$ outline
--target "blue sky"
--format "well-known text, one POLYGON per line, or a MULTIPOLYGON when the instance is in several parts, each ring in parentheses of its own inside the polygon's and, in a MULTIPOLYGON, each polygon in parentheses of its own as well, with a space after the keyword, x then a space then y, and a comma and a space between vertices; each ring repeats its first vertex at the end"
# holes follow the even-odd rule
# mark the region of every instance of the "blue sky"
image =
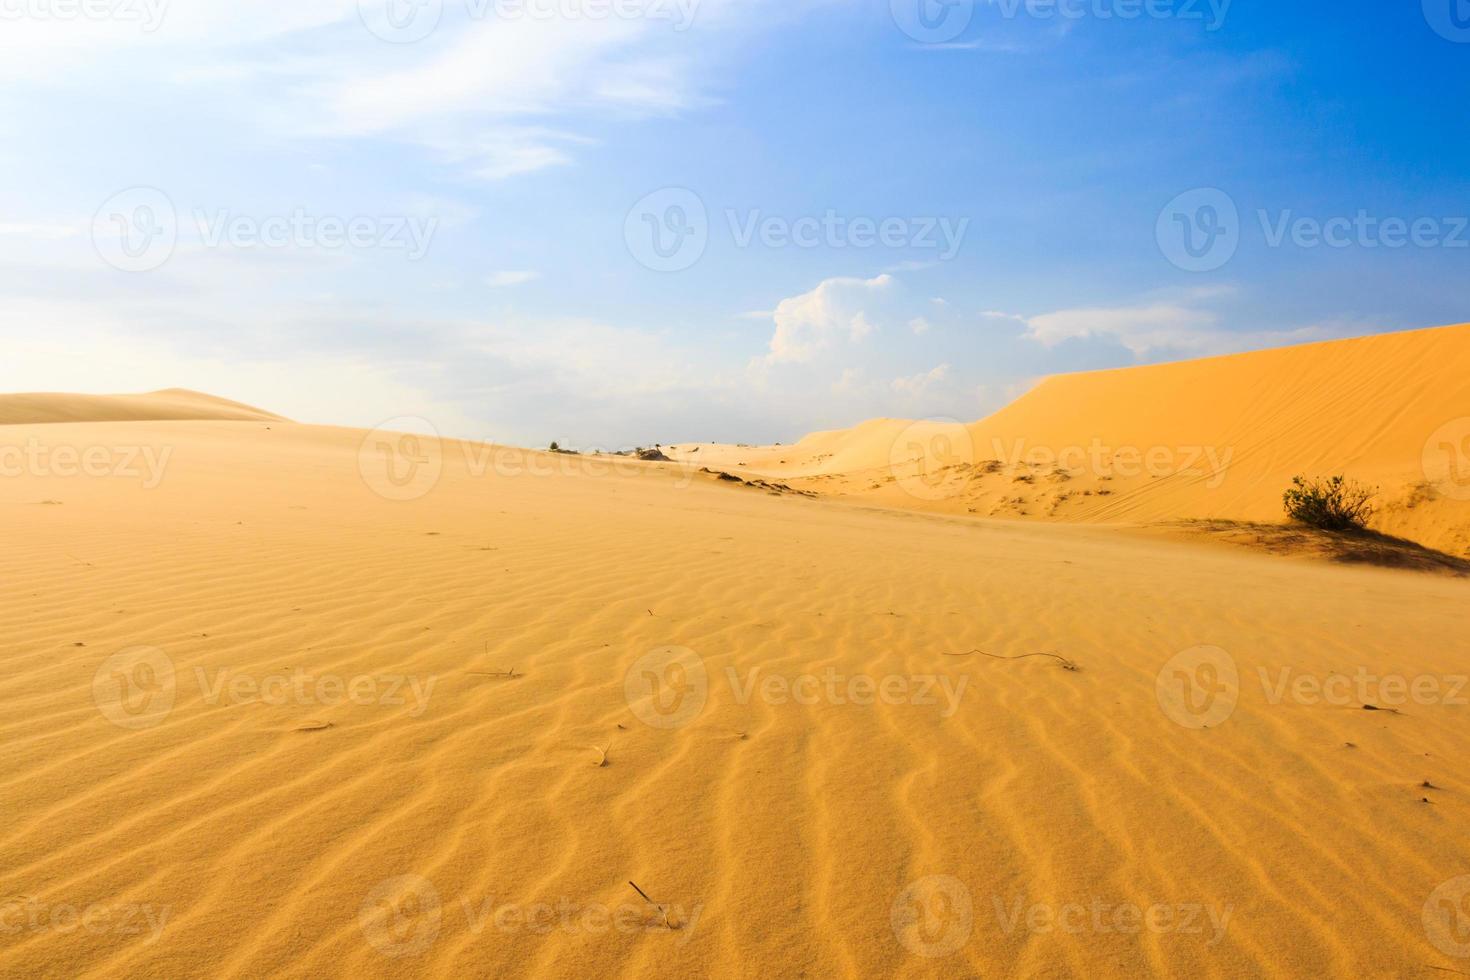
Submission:
POLYGON ((774 441, 879 416, 981 418, 1048 374, 1470 320, 1469 180, 1470 1, 1333 6, 1214 0, 949 0, 266 0, 0 0, 0 327, 7 335, 0 390, 128 391, 185 385, 252 402, 306 421, 367 426, 416 415, 448 434, 517 443, 620 447, 663 440, 774 441))

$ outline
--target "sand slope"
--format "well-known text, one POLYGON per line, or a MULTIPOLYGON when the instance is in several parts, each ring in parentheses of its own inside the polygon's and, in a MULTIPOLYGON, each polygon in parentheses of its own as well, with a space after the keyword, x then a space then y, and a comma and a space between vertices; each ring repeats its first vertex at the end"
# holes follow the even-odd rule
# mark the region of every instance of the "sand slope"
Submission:
POLYGON ((1181 363, 1051 377, 1006 409, 978 423, 934 427, 881 419, 847 430, 815 434, 788 448, 678 447, 671 455, 763 475, 807 489, 886 505, 960 513, 1065 521, 1138 523, 1187 519, 1281 520, 1281 494, 1293 477, 1343 473, 1380 487, 1382 509, 1374 527, 1456 554, 1470 554, 1470 326, 1457 326, 1286 348, 1181 363))
POLYGON ((233 401, 183 389, 170 389, 145 394, 123 395, 87 395, 52 393, 0 394, 0 425, 73 422, 176 420, 233 420, 248 421, 283 420, 281 416, 233 401))
POLYGON ((524 977, 1410 976, 1464 968, 1425 923, 1463 897, 1455 878, 1470 871, 1470 709, 1448 697, 1375 713, 1347 700, 1274 699, 1257 671, 1320 679, 1366 671, 1450 683, 1467 672, 1465 580, 1295 563, 1088 528, 861 509, 727 485, 665 467, 376 438, 345 430, 244 423, 177 422, 16 426, 7 441, 145 448, 167 464, 162 480, 30 473, 0 480, 0 615, 0 976, 524 977), (831 675, 893 685, 866 704, 835 699, 802 681, 831 675), (1004 657, 1053 650, 1079 664, 952 655, 979 648, 1004 657), (1177 655, 1204 644, 1240 681, 1177 655), (673 930, 628 887, 630 879, 673 911, 673 930), (768 677, 798 692, 741 693, 768 677), (271 683, 306 675, 304 699, 271 683))

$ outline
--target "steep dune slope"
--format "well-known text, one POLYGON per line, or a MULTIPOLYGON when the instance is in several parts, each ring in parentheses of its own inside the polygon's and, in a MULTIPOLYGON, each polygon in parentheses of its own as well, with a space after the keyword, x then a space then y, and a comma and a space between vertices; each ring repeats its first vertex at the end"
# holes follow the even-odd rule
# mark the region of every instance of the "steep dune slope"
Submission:
POLYGON ((1013 404, 979 423, 940 425, 879 419, 845 431, 814 434, 793 446, 734 451, 728 447, 679 447, 674 455, 773 476, 798 486, 895 506, 1000 516, 1095 522, 1149 522, 1204 518, 1256 521, 1281 519, 1281 494, 1295 475, 1347 474, 1381 488, 1378 528, 1456 553, 1470 553, 1470 326, 1455 326, 1263 351, 1188 362, 1051 377, 1013 404))
POLYGON ((28 393, 0 395, 0 425, 84 422, 190 420, 285 421, 282 417, 248 405, 184 389, 170 389, 145 394, 99 395, 53 393, 28 393))

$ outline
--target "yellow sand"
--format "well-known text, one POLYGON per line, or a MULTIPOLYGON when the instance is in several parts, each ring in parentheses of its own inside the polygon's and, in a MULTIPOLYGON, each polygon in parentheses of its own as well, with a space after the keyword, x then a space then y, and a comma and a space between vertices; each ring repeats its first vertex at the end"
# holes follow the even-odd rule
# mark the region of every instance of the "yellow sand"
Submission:
POLYGON ((1469 969, 1455 905, 1470 891, 1470 745, 1466 579, 1298 562, 1094 528, 853 507, 731 484, 676 466, 566 457, 271 422, 159 421, 6 426, 0 445, 27 447, 26 473, 0 478, 6 569, 0 587, 0 976, 577 977, 1414 976, 1469 969), (109 475, 64 475, 55 448, 115 452, 109 475), (888 690, 849 704, 852 678, 888 690), (299 698, 272 678, 307 678, 299 698))
POLYGON ((90 395, 51 393, 14 394, 0 395, 0 425, 40 423, 169 420, 281 420, 280 416, 233 401, 183 389, 168 390, 136 395, 90 395))
POLYGON ((1173 364, 1051 377, 1006 409, 978 423, 937 425, 880 419, 838 432, 816 433, 788 447, 679 446, 669 455, 825 494, 887 506, 992 516, 1098 523, 1141 523, 1187 519, 1284 520, 1281 497, 1294 476, 1318 477, 1342 473, 1378 488, 1380 510, 1373 527, 1453 554, 1470 556, 1470 326, 1456 326, 1279 349, 1173 364))

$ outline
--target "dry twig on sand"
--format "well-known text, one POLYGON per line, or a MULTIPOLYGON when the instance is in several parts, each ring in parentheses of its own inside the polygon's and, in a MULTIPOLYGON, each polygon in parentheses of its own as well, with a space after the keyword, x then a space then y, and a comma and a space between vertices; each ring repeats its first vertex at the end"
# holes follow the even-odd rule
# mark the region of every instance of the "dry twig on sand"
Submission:
POLYGON ((672 929, 677 928, 670 920, 668 907, 651 899, 636 883, 629 881, 629 885, 647 902, 657 911, 660 913, 665 927, 672 929))
POLYGON ((945 656, 958 657, 969 656, 977 653, 988 658, 1003 660, 1019 660, 1036 657, 1046 657, 1058 660, 1063 669, 1074 672, 1080 671, 1080 667, 1077 663, 1054 652, 1041 652, 1012 656, 1005 656, 992 654, 978 648, 973 650, 960 653, 946 653, 945 656))

